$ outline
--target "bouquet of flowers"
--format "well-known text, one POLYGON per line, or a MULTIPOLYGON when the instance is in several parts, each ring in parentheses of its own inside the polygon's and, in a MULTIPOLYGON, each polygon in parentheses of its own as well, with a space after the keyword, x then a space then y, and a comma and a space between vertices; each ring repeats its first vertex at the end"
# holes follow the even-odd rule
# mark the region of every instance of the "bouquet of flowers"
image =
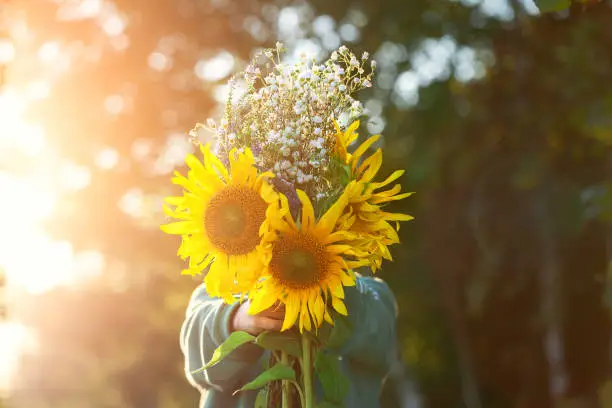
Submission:
MULTIPOLYGON (((331 326, 346 326, 343 317, 349 314, 344 302, 344 287, 355 285, 357 268, 370 267, 375 274, 384 259, 391 260, 389 246, 398 243, 399 222, 411 220, 412 216, 384 211, 387 203, 408 197, 412 193, 402 193, 400 184, 389 186, 404 173, 400 169, 381 181, 377 177, 383 158, 381 148, 375 148, 380 136, 372 136, 356 146, 362 106, 353 96, 355 92, 370 86, 376 64, 366 52, 359 58, 342 46, 323 65, 305 57, 291 65, 281 62, 282 44, 259 53, 243 73, 246 88, 240 97, 235 96, 235 81, 230 79, 230 92, 220 124, 209 119, 207 125, 198 124, 192 133, 193 140, 201 148, 202 160, 191 154, 186 159, 189 170, 186 176, 176 173, 172 181, 184 189, 183 195, 167 198, 166 214, 178 221, 162 226, 164 232, 183 236, 178 255, 189 262, 183 274, 194 275, 207 271, 204 281, 209 295, 223 298, 228 303, 250 300, 249 313, 256 314, 278 304, 284 304, 285 316, 281 333, 265 332, 256 337, 244 332, 234 332, 217 350, 206 368, 215 364, 239 346, 251 342, 271 350, 273 358, 267 370, 240 390, 261 388, 258 401, 266 407, 273 389, 281 389, 283 408, 287 406, 289 388, 294 386, 303 407, 314 408, 313 377, 315 370, 325 389, 335 389, 334 384, 342 383, 337 370, 319 353, 333 337, 331 326), (201 127, 214 132, 215 144, 201 144, 197 136, 201 127)), ((341 403, 340 395, 325 395, 330 402, 341 403)))

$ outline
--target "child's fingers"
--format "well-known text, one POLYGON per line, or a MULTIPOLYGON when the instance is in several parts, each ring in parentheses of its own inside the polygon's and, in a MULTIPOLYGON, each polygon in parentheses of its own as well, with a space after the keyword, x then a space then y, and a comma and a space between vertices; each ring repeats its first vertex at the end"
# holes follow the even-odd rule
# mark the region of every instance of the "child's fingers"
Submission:
POLYGON ((256 316, 253 316, 253 324, 256 329, 263 331, 267 330, 268 331, 279 331, 282 327, 282 320, 271 318, 266 317, 260 315, 256 316))
POLYGON ((281 303, 277 303, 265 311, 264 311, 259 314, 261 316, 277 319, 284 319, 285 311, 285 305, 281 303))

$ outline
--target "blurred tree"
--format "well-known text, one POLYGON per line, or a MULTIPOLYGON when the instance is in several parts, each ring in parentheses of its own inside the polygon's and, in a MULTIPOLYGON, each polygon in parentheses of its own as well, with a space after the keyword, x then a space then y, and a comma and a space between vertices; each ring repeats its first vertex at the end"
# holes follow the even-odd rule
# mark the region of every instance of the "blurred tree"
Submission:
MULTIPOLYGON (((11 2, 13 36, 23 32, 21 21, 32 35, 17 43, 19 56, 8 72, 13 83, 26 85, 41 49, 50 40, 58 43, 63 55, 49 70, 54 76, 49 97, 36 103, 28 114, 43 125, 50 143, 62 155, 58 160, 87 168, 88 186, 66 190, 47 229, 82 250, 99 250, 105 255, 105 274, 79 291, 57 290, 29 300, 23 319, 37 329, 41 340, 38 354, 24 362, 17 402, 23 407, 150 407, 195 406, 196 396, 183 379, 177 336, 187 298, 196 282, 177 275, 176 242, 158 232, 160 198, 170 192, 169 174, 189 150, 184 131, 214 113, 223 88, 218 86, 255 48, 283 38, 292 50, 318 50, 320 56, 344 42, 358 50, 371 50, 380 64, 376 88, 362 96, 371 114, 363 132, 384 132, 386 167, 408 169, 404 184, 419 194, 401 208, 416 215, 416 222, 402 230, 403 246, 394 250, 395 262, 387 265, 383 274, 396 292, 400 309, 400 340, 402 356, 428 407, 529 407, 596 406, 599 387, 608 379, 612 365, 610 322, 611 217, 610 160, 612 93, 607 85, 612 66, 612 33, 608 28, 612 10, 607 3, 573 5, 568 11, 540 16, 529 2, 503 1, 495 8, 487 2, 375 1, 264 1, 190 0, 149 2, 134 0, 94 2, 29 2, 24 0, 11 2)), ((404 405, 401 375, 396 375, 385 392, 384 407, 404 405)))

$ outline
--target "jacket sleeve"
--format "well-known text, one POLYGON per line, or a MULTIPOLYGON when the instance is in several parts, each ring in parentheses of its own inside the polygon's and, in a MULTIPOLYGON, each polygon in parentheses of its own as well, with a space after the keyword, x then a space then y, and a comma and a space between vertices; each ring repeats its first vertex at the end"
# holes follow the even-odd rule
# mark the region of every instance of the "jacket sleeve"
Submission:
POLYGON ((205 285, 201 285, 194 292, 187 309, 186 318, 181 328, 180 341, 181 349, 185 359, 185 373, 187 378, 192 385, 200 390, 213 388, 222 392, 233 391, 241 386, 240 381, 244 379, 246 372, 256 364, 262 353, 262 349, 252 344, 243 345, 224 358, 220 363, 208 369, 194 373, 192 372, 199 370, 210 360, 215 349, 227 339, 230 334, 230 324, 233 313, 237 308, 239 304, 228 305, 222 299, 210 297, 206 291, 205 285))
POLYGON ((348 318, 352 328, 352 333, 349 339, 339 351, 342 356, 348 359, 349 364, 355 369, 362 369, 371 374, 384 377, 390 372, 392 365, 397 358, 397 306, 395 298, 387 284, 379 278, 363 277, 358 275, 356 286, 345 288, 345 300, 349 314, 348 318))

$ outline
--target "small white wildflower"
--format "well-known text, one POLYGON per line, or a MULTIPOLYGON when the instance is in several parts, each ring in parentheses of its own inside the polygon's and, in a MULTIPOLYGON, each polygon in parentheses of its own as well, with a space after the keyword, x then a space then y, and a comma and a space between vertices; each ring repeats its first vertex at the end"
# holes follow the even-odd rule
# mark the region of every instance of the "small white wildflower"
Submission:
POLYGON ((340 53, 344 53, 348 50, 346 46, 342 45, 338 50, 340 53))
POLYGON ((320 135, 322 132, 321 128, 318 127, 314 129, 314 134, 316 135, 320 135))
POLYGON ((316 194, 316 199, 319 200, 323 199, 325 196, 325 194, 321 192, 316 194))
POLYGON ((338 58, 338 53, 339 52, 335 51, 331 54, 331 60, 336 61, 338 58))
POLYGON ((281 148, 280 151, 283 156, 286 157, 290 156, 291 152, 291 151, 290 147, 286 146, 285 146, 281 148))
POLYGON ((363 82, 363 86, 368 88, 372 86, 372 83, 368 80, 364 80, 363 82))
POLYGON ((283 48, 283 43, 279 41, 277 41, 275 45, 278 50, 279 48, 279 50, 283 48))
POLYGON ((309 163, 311 166, 315 168, 319 168, 320 166, 320 162, 316 160, 311 160, 309 163))
POLYGON ((372 60, 370 64, 372 69, 375 69, 377 66, 377 62, 376 60, 372 60))
POLYGON ((267 141, 270 142, 275 142, 279 139, 280 135, 278 131, 272 130, 271 129, 268 133, 267 141))
POLYGON ((343 84, 339 86, 339 90, 342 92, 346 91, 346 86, 343 84))
POLYGON ((293 159, 297 160, 298 158, 299 160, 300 153, 298 151, 294 151, 292 154, 293 159))
POLYGON ((366 52, 363 52, 362 56, 362 60, 367 60, 369 56, 369 54, 366 50, 366 52))
POLYGON ((236 139, 236 134, 232 132, 227 135, 228 140, 233 141, 236 139))
POLYGON ((359 66, 359 64, 358 60, 354 57, 349 61, 351 62, 349 62, 351 66, 359 66))
POLYGON ((315 123, 322 123, 323 121, 323 119, 319 116, 317 115, 313 117, 312 121, 315 123))
POLYGON ((360 78, 357 78, 357 77, 353 79, 354 84, 355 83, 359 83, 360 82, 360 78))
POLYGON ((321 149, 322 147, 322 138, 317 138, 319 139, 312 140, 309 142, 310 146, 314 148, 321 149))

